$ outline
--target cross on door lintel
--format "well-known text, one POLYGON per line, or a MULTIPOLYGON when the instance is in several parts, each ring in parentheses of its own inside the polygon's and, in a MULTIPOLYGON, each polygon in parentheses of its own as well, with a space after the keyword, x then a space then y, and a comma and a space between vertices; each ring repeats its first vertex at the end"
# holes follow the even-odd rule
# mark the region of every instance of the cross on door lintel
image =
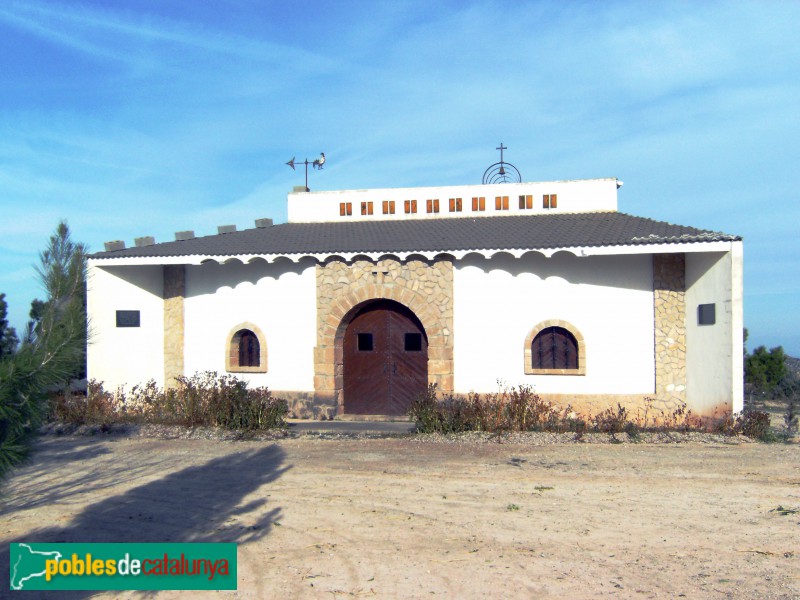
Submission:
POLYGON ((384 276, 388 274, 389 270, 381 268, 376 268, 371 271, 372 275, 374 275, 377 283, 382 284, 384 281, 384 276))

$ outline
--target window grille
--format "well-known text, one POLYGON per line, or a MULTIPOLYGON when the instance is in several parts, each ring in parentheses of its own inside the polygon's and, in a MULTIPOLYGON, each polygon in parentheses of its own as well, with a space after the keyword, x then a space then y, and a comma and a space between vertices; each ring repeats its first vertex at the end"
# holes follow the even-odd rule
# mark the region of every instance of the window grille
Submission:
POLYGON ((561 327, 550 327, 541 331, 534 339, 531 346, 532 364, 532 369, 562 369, 575 370, 579 369, 578 358, 578 344, 572 333, 561 327))

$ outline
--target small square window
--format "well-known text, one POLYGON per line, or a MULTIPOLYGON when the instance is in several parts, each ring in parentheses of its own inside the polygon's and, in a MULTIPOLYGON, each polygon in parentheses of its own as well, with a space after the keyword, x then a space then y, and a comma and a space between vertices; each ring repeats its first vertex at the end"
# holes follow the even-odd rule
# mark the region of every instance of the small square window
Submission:
POLYGON ((548 195, 543 195, 543 208, 548 209, 552 209, 557 208, 557 194, 550 194, 548 195))
POLYGON ((120 328, 123 327, 140 327, 140 311, 136 310, 116 310, 116 327, 120 328))
POLYGON ((495 199, 495 210, 509 210, 509 196, 497 196, 495 199))
POLYGON ((485 211, 485 197, 472 197, 472 211, 485 211))
POLYGON ((351 216, 352 214, 352 203, 348 202, 342 202, 344 203, 340 203, 340 216, 351 216))
POLYGON ((408 352, 418 352, 422 350, 422 335, 419 333, 406 333, 404 343, 404 350, 408 352))
POLYGON ((373 351, 374 347, 373 340, 373 333, 357 333, 357 350, 361 352, 369 352, 373 351))
POLYGON ((702 304, 698 305, 698 325, 715 325, 715 306, 714 302, 709 304, 702 304))
POLYGON ((417 200, 405 200, 404 205, 405 213, 412 214, 417 212, 417 200))

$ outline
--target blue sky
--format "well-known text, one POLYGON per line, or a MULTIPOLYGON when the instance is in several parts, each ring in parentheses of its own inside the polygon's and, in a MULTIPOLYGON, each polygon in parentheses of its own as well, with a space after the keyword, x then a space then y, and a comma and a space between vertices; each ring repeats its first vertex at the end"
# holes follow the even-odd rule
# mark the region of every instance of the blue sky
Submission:
POLYGON ((149 235, 168 242, 179 229, 209 235, 222 223, 252 228, 254 218, 286 219, 286 193, 304 177, 283 164, 292 157, 314 159, 323 150, 329 158, 325 170, 309 176, 312 190, 479 183, 483 170, 498 159, 495 148, 502 140, 509 148, 505 156, 530 181, 610 177, 621 178, 620 211, 740 235, 745 237, 745 322, 750 331, 750 347, 782 345, 791 355, 800 356, 800 40, 800 2, 400 2, 278 2, 239 0, 2 1, 0 9, 0 290, 7 294, 12 324, 22 330, 32 298, 42 296, 32 265, 60 218, 67 218, 74 237, 98 251, 105 241, 149 235))

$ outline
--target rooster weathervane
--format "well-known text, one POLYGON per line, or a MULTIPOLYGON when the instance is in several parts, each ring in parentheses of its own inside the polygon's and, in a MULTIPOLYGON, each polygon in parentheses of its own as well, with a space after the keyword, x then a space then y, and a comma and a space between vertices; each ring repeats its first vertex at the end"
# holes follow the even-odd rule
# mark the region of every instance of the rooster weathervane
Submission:
POLYGON ((295 164, 301 164, 305 165, 305 187, 306 191, 309 191, 308 184, 308 166, 311 165, 313 169, 322 170, 324 165, 326 161, 325 153, 321 151, 320 157, 312 161, 310 161, 306 158, 303 162, 295 163, 295 157, 292 157, 292 159, 286 163, 289 166, 295 171, 295 164))

